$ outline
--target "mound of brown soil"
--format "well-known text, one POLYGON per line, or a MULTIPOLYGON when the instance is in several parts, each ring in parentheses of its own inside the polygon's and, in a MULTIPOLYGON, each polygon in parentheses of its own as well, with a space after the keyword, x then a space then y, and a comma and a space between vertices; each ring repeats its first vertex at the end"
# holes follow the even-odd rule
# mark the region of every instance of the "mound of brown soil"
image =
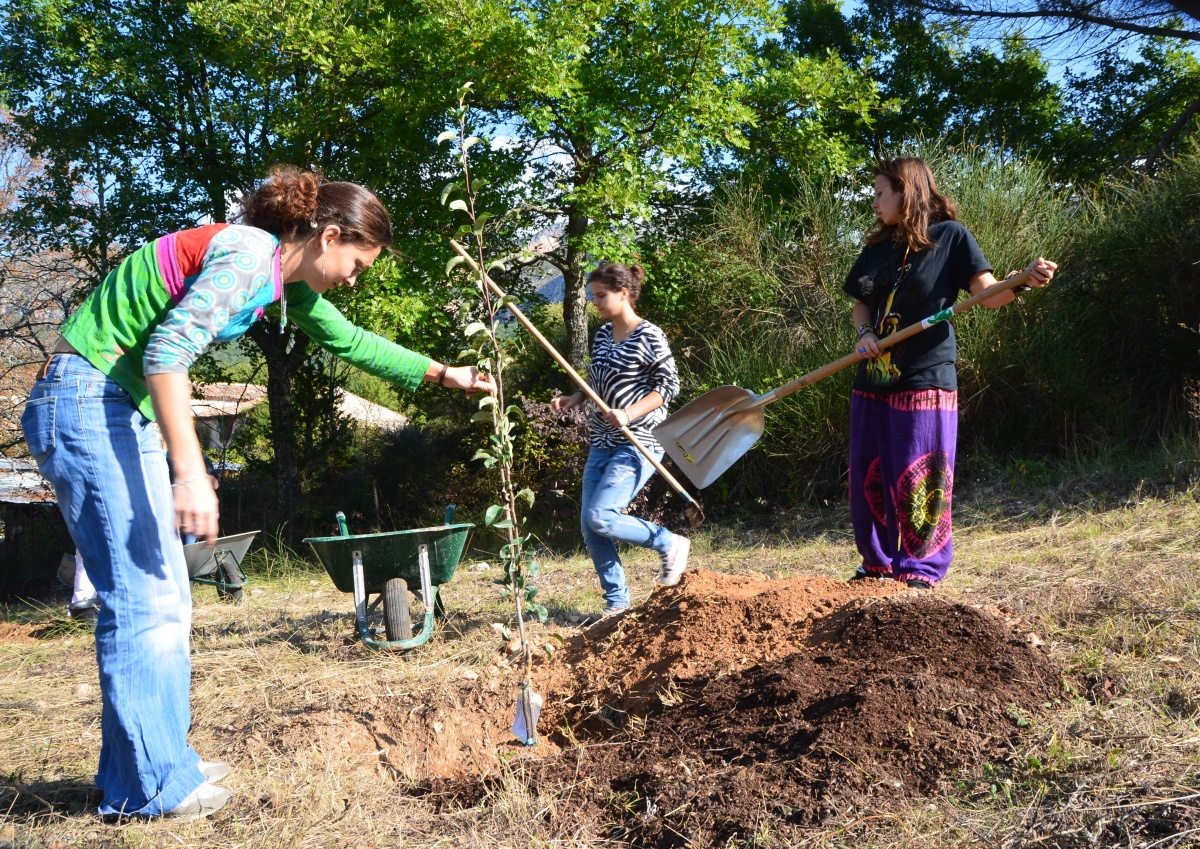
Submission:
POLYGON ((894 582, 869 581, 848 583, 813 577, 774 580, 759 576, 728 576, 706 570, 688 571, 676 589, 657 591, 646 604, 601 622, 571 640, 555 655, 554 663, 537 674, 537 683, 548 697, 541 728, 555 728, 566 722, 577 735, 606 734, 623 725, 626 717, 642 717, 660 704, 659 693, 685 681, 730 673, 758 663, 768 663, 805 649, 813 622, 852 602, 906 591, 894 582))
POLYGON ((884 582, 840 583, 812 577, 778 581, 752 577, 729 577, 697 570, 676 589, 659 591, 643 608, 600 623, 569 642, 538 675, 539 689, 548 696, 541 726, 564 751, 525 768, 525 780, 573 783, 578 813, 620 823, 617 836, 643 845, 674 846, 688 841, 710 846, 754 834, 765 821, 774 831, 932 791, 959 769, 1004 756, 1023 725, 1061 694, 1061 671, 1042 650, 1027 643, 1001 614, 884 582))

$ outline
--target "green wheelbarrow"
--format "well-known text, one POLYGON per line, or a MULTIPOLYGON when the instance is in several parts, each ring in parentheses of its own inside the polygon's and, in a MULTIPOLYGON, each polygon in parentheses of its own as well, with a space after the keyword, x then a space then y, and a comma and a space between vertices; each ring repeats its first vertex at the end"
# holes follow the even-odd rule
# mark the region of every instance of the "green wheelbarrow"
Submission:
POLYGON ((353 593, 358 631, 363 644, 373 649, 407 652, 426 643, 433 633, 435 615, 445 615, 437 589, 452 579, 473 524, 467 523, 452 524, 454 504, 447 507, 443 526, 374 534, 350 535, 343 512, 336 513, 341 536, 306 539, 339 591, 353 593), (409 603, 409 590, 419 594, 424 606, 424 621, 420 632, 413 636, 409 603), (386 640, 374 639, 379 633, 370 627, 368 618, 381 603, 386 640), (377 597, 369 603, 371 594, 377 597))

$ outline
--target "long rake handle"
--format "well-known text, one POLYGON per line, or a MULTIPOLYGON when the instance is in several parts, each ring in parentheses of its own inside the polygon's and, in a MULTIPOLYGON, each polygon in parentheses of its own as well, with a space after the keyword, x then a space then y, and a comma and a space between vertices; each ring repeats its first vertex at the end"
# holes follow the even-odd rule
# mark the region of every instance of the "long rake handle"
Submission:
MULTIPOLYGON (((878 346, 881 350, 889 348, 934 325, 942 322, 1002 293, 1027 282, 1031 275, 1027 270, 1004 279, 984 291, 918 322, 914 323, 879 341, 878 346)), ((793 380, 756 400, 752 406, 761 406, 791 394, 860 361, 860 354, 852 353, 793 380)))
MULTIPOLYGON (((504 305, 555 360, 589 398, 595 404, 606 413, 612 410, 587 382, 530 321, 515 304, 509 303, 504 305)), ((653 465, 656 470, 680 496, 698 508, 694 500, 679 483, 640 441, 628 427, 623 426, 619 429, 625 436, 653 465)), ((451 238, 450 243, 453 248, 481 278, 496 296, 503 298, 507 295, 477 263, 460 243, 451 238)))

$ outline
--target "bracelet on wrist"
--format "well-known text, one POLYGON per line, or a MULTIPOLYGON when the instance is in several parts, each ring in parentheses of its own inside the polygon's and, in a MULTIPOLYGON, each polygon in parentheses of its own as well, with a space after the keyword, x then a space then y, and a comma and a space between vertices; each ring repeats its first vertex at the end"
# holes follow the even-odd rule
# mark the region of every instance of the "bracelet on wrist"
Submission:
POLYGON ((872 324, 866 323, 862 323, 857 329, 857 334, 859 338, 861 338, 868 333, 873 332, 872 324))
POLYGON ((199 478, 194 477, 171 483, 171 488, 174 488, 186 485, 195 482, 199 478))
POLYGON ((444 381, 448 368, 448 364, 443 364, 437 378, 436 382, 440 385, 445 386, 444 381))

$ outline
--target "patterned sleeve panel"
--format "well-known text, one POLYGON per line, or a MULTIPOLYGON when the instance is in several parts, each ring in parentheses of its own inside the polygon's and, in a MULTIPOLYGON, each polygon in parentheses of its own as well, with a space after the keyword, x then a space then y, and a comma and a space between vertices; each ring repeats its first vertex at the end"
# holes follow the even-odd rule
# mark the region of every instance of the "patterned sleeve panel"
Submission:
POLYGON ((432 361, 429 357, 414 352, 380 336, 360 328, 344 317, 334 305, 302 283, 289 284, 286 290, 290 318, 314 341, 333 354, 371 374, 412 391, 420 385, 432 361))
POLYGON ((274 245, 266 235, 247 227, 231 227, 222 231, 210 242, 200 271, 181 298, 151 334, 144 357, 144 374, 185 372, 215 339, 223 338, 223 331, 257 300, 271 300, 274 294, 262 291, 273 286, 274 245))
POLYGON ((664 407, 672 402, 680 392, 680 382, 675 361, 667 339, 663 331, 655 325, 651 325, 646 336, 647 344, 643 352, 648 356, 647 368, 652 386, 664 399, 664 407))

